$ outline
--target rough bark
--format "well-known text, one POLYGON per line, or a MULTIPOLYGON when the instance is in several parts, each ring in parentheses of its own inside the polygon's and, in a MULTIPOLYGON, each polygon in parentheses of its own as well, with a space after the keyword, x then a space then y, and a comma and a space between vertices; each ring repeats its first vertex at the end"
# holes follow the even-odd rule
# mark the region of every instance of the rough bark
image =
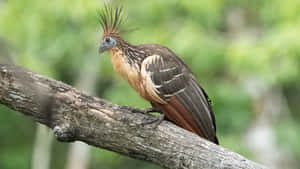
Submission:
POLYGON ((0 65, 0 103, 8 107, 31 117, 35 121, 44 124, 53 129, 56 138, 61 141, 81 141, 93 146, 104 148, 125 155, 135 158, 149 161, 157 164, 165 168, 176 169, 199 169, 203 168, 208 169, 262 169, 266 167, 246 159, 238 154, 216 145, 197 136, 164 120, 156 129, 151 125, 141 125, 145 122, 157 118, 152 115, 141 114, 139 109, 116 105, 102 99, 87 95, 64 83, 47 78, 20 67, 9 65, 0 65))

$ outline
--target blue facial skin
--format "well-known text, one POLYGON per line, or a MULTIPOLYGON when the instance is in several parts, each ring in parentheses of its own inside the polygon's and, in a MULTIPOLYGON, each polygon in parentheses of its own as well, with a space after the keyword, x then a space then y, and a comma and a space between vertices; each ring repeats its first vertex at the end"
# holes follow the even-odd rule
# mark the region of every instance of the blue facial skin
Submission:
POLYGON ((117 45, 117 43, 115 39, 111 37, 107 36, 108 37, 105 37, 99 48, 99 54, 100 54, 113 47, 117 45))

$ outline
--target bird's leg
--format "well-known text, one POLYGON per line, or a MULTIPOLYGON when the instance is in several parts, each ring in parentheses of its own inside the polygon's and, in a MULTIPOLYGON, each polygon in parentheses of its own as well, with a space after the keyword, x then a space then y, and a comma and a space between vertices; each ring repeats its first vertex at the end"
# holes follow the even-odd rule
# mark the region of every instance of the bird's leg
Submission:
POLYGON ((129 106, 120 106, 121 109, 124 109, 129 110, 134 113, 138 113, 147 114, 154 112, 157 112, 161 114, 162 115, 156 116, 155 115, 156 119, 149 121, 141 123, 141 125, 145 126, 146 125, 154 124, 154 128, 155 128, 164 120, 165 116, 160 110, 154 107, 148 108, 133 108, 129 106))
POLYGON ((149 108, 139 109, 137 110, 144 114, 148 114, 153 112, 157 112, 160 113, 162 112, 158 109, 154 107, 149 108))
POLYGON ((147 114, 154 112, 156 112, 160 113, 162 112, 158 109, 154 107, 148 108, 133 108, 129 106, 120 106, 121 109, 124 109, 129 110, 134 113, 138 113, 147 114))
POLYGON ((141 125, 145 126, 146 125, 154 124, 154 128, 155 128, 164 120, 165 116, 164 114, 160 114, 162 115, 158 115, 160 116, 156 118, 156 119, 142 123, 141 125))
POLYGON ((162 115, 157 116, 159 117, 156 116, 156 119, 149 121, 141 123, 142 126, 154 124, 154 128, 158 128, 156 127, 163 121, 165 116, 159 109, 155 107, 151 107, 151 108, 138 109, 138 111, 144 114, 148 114, 153 112, 157 112, 161 114, 162 115))

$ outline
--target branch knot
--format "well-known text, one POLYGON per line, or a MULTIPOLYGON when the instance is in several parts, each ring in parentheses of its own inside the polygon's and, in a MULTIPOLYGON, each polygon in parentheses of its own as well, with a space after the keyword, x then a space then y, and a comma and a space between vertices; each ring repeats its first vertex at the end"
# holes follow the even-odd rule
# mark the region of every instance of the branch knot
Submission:
POLYGON ((54 134, 57 140, 63 142, 72 142, 76 140, 75 138, 76 136, 74 127, 71 127, 71 125, 67 123, 66 124, 58 125, 56 125, 53 129, 54 134))

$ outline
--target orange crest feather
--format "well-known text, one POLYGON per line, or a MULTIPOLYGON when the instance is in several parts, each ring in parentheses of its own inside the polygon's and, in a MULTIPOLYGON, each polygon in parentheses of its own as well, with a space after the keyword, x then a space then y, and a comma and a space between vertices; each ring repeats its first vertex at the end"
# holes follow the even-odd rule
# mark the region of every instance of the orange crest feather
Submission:
POLYGON ((105 8, 99 12, 99 17, 100 15, 99 21, 103 30, 103 37, 108 36, 115 35, 115 36, 120 34, 120 26, 123 22, 122 11, 123 8, 122 7, 118 7, 114 9, 105 5, 105 8))

